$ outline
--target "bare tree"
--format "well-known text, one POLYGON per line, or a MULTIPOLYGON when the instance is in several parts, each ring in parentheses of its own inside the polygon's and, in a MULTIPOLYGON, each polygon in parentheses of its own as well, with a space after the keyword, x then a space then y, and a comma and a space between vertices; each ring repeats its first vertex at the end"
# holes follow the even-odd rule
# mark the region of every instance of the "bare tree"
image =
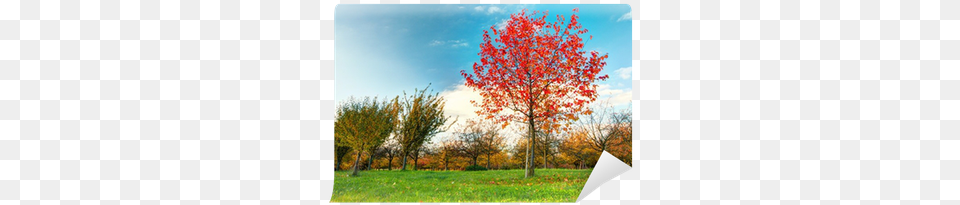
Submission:
POLYGON ((611 142, 611 147, 608 147, 608 151, 615 156, 619 158, 627 164, 632 166, 632 127, 633 129, 632 120, 632 110, 626 109, 614 114, 614 125, 618 135, 620 135, 617 139, 611 142))
POLYGON ((487 169, 491 169, 491 158, 502 151, 503 146, 505 142, 505 138, 498 133, 499 129, 494 124, 490 133, 486 136, 483 139, 485 145, 483 152, 486 156, 487 160, 486 167, 487 169))
POLYGON ((432 154, 432 150, 430 150, 428 146, 430 142, 426 142, 428 143, 416 148, 410 152, 410 157, 413 158, 414 166, 413 165, 413 170, 417 170, 419 166, 418 161, 423 157, 432 154))
POLYGON ((612 107, 609 106, 605 103, 601 103, 590 110, 593 111, 581 117, 579 125, 580 130, 585 134, 590 141, 593 149, 599 152, 606 150, 612 144, 610 143, 623 136, 622 130, 620 128, 624 122, 623 115, 614 112, 612 107))
MULTIPOLYGON (((538 150, 541 154, 543 161, 543 168, 547 169, 551 158, 555 159, 557 152, 556 148, 560 142, 558 131, 551 132, 539 133, 542 135, 538 140, 539 145, 538 150)), ((552 127, 547 129, 553 129, 552 127)), ((556 165, 555 161, 553 165, 556 165)))
POLYGON ((460 148, 460 152, 465 156, 471 160, 471 165, 477 165, 477 160, 485 151, 484 142, 482 139, 486 133, 485 132, 483 127, 476 121, 468 120, 464 125, 455 132, 455 134, 462 145, 460 148))
POLYGON ((484 155, 488 157, 487 162, 488 168, 490 163, 489 160, 490 156, 498 152, 503 141, 502 137, 499 134, 499 127, 495 124, 494 124, 480 120, 468 120, 464 125, 455 132, 455 134, 462 145, 461 148, 461 152, 466 156, 472 160, 472 165, 478 165, 478 158, 484 155))
POLYGON ((387 170, 392 170, 392 163, 394 158, 398 156, 399 152, 399 146, 397 142, 394 138, 390 138, 378 149, 378 153, 383 156, 387 157, 387 170))

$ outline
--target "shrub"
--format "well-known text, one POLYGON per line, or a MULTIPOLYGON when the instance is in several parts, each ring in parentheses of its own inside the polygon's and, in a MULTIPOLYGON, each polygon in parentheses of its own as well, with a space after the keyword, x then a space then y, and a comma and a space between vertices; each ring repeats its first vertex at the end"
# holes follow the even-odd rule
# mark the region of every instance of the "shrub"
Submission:
POLYGON ((488 169, 482 166, 476 165, 472 165, 465 167, 465 171, 484 171, 488 170, 488 169))

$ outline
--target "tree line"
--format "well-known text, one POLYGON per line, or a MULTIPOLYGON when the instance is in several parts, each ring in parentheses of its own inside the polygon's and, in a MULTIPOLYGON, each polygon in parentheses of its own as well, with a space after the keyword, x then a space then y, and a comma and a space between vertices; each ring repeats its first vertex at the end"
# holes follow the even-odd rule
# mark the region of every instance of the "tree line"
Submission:
MULTIPOLYGON (((427 95, 421 90, 412 95, 390 101, 362 100, 349 101, 344 105, 352 105, 358 102, 363 102, 372 107, 376 105, 388 105, 397 106, 396 110, 384 109, 386 113, 396 112, 393 130, 390 134, 377 136, 371 147, 363 147, 359 149, 337 142, 335 169, 341 170, 345 167, 352 167, 355 173, 359 170, 390 170, 397 169, 406 170, 409 165, 415 170, 463 170, 470 166, 479 166, 488 169, 514 169, 525 168, 528 158, 529 141, 524 136, 529 133, 526 126, 516 126, 508 127, 496 122, 480 118, 466 120, 461 126, 446 130, 443 123, 448 121, 451 117, 444 117, 442 112, 444 100, 436 94, 427 95), (446 139, 434 140, 436 134, 445 130, 451 133, 446 139), (506 136, 520 136, 511 139, 506 136)), ((541 168, 553 168, 586 169, 594 166, 602 151, 607 151, 628 164, 632 163, 632 118, 630 110, 615 110, 610 106, 599 104, 586 114, 580 116, 577 123, 567 128, 557 126, 544 129, 558 129, 550 132, 540 132, 534 141, 535 145, 531 153, 537 155, 530 164, 541 168)), ((356 121, 371 123, 391 123, 387 121, 356 121)), ((338 115, 338 122, 342 118, 338 115)))

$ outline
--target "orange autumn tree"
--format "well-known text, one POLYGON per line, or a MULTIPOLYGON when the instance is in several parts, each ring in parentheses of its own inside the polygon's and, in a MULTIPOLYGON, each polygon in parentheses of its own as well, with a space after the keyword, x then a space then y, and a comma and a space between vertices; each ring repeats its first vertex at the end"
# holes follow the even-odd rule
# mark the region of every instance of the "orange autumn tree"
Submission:
MULTIPOLYGON (((580 25, 577 15, 573 13, 568 20, 562 15, 556 15, 556 21, 547 22, 548 12, 543 12, 541 16, 537 10, 528 14, 525 9, 519 13, 513 14, 502 29, 491 25, 490 30, 484 30, 483 41, 480 45, 480 62, 473 65, 473 72, 461 71, 462 76, 466 79, 466 85, 479 92, 482 97, 481 102, 471 101, 473 105, 481 108, 476 113, 501 123, 505 126, 510 122, 525 122, 529 129, 526 139, 533 146, 527 146, 526 154, 525 177, 535 176, 534 165, 535 137, 540 130, 552 131, 544 128, 568 124, 580 114, 589 113, 588 103, 595 101, 598 96, 595 80, 607 80, 608 75, 598 75, 606 64, 607 55, 594 51, 583 51, 584 39, 579 36, 589 31, 580 25)), ((579 9, 572 9, 574 13, 579 9)))

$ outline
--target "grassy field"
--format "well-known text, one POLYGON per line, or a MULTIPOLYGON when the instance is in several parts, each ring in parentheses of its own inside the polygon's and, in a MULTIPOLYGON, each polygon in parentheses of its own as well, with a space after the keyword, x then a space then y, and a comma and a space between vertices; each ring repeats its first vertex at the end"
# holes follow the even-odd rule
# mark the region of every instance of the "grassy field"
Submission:
POLYGON ((360 177, 349 177, 349 171, 335 171, 335 183, 331 202, 337 202, 574 202, 582 189, 592 169, 583 170, 565 169, 536 169, 536 177, 528 179, 523 179, 523 170, 464 171, 361 171, 360 177))

